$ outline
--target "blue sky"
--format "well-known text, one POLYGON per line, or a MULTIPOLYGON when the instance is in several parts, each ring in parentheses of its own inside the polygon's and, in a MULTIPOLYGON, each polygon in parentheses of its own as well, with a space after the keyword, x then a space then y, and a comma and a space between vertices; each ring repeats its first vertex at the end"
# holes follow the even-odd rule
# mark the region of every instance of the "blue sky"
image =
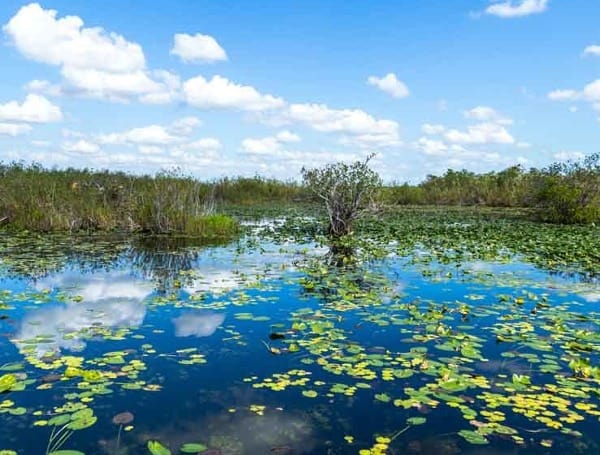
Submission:
POLYGON ((597 151, 600 135, 600 2, 592 0, 409 1, 229 1, 103 0, 101 9, 96 2, 70 0, 35 3, 7 0, 0 2, 2 82, 0 86, 0 161, 36 161, 46 166, 103 168, 150 173, 174 167, 201 178, 258 174, 283 179, 298 178, 301 166, 319 166, 332 161, 361 159, 372 152, 378 153, 373 165, 387 181, 418 182, 429 174, 440 174, 448 168, 482 171, 499 170, 514 164, 539 167, 556 160, 577 159, 597 151))

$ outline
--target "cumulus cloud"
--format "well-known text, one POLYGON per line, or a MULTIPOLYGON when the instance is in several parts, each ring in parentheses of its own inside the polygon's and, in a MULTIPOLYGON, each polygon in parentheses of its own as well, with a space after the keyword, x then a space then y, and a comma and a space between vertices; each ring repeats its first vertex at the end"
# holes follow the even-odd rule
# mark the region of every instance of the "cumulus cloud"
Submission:
POLYGON ((286 130, 284 130, 273 136, 258 138, 247 138, 243 140, 241 144, 244 151, 248 153, 258 155, 265 154, 269 154, 282 149, 283 145, 286 144, 300 141, 300 137, 297 135, 286 130))
POLYGON ((24 88, 27 92, 32 93, 55 97, 62 95, 62 90, 60 85, 52 83, 46 80, 41 80, 35 79, 25 84, 24 88))
MULTIPOLYGON (((125 131, 100 134, 86 134, 69 130, 63 130, 64 141, 62 145, 62 151, 64 155, 71 158, 76 157, 82 164, 96 168, 108 167, 137 173, 142 172, 154 172, 160 169, 170 169, 182 167, 193 172, 223 164, 222 145, 218 139, 210 137, 193 138, 195 131, 201 124, 200 119, 191 116, 178 119, 167 125, 151 125, 132 128, 125 131)), ((46 153, 46 159, 54 163, 58 156, 54 153, 46 153)))
POLYGON ((573 101, 582 100, 591 103, 594 109, 600 111, 600 79, 597 79, 584 86, 582 90, 578 91, 573 89, 555 90, 548 94, 548 99, 555 101, 573 101))
POLYGON ((279 125, 294 124, 299 124, 307 126, 316 131, 327 133, 341 133, 340 143, 347 145, 369 148, 375 148, 396 145, 400 144, 399 135, 399 126, 396 121, 384 119, 377 119, 363 110, 357 109, 333 109, 324 104, 292 104, 281 110, 273 117, 268 122, 279 125))
POLYGON ((575 90, 569 89, 563 89, 557 90, 552 91, 547 95, 550 100, 557 101, 571 101, 576 100, 580 98, 580 93, 575 90))
POLYGON ((78 154, 92 154, 96 153, 100 150, 100 146, 93 142, 83 139, 75 141, 68 141, 64 143, 62 147, 65 152, 73 153, 78 154))
POLYGON ((490 123, 486 122, 467 126, 467 131, 462 131, 455 129, 450 129, 444 133, 444 137, 451 143, 468 144, 487 144, 491 143, 502 144, 512 144, 516 141, 511 134, 510 134, 504 126, 494 123, 490 123))
POLYGON ((196 313, 186 313, 172 320, 175 327, 175 336, 180 337, 186 337, 190 336, 201 337, 210 337, 225 320, 225 314, 198 312, 196 313))
POLYGON ((187 136, 191 135, 196 129, 202 125, 202 121, 198 118, 193 116, 189 116, 177 120, 172 123, 170 128, 172 133, 187 136))
POLYGON ((447 128, 443 125, 437 124, 432 124, 426 123, 421 126, 421 129, 424 134, 431 135, 437 135, 443 133, 446 129, 447 128))
POLYGON ((170 53, 179 57, 186 63, 210 63, 218 61, 224 61, 228 59, 225 51, 212 36, 198 33, 194 35, 184 34, 174 34, 174 44, 170 53))
POLYGON ((522 17, 534 14, 538 14, 547 10, 548 0, 520 0, 518 1, 508 0, 506 1, 496 2, 486 8, 484 13, 503 18, 509 18, 522 17))
POLYGON ((42 96, 30 93, 20 105, 17 101, 12 101, 4 104, 0 104, 0 121, 16 122, 43 123, 57 122, 62 120, 63 116, 60 108, 52 103, 46 98, 42 96))
POLYGON ((398 79, 394 73, 389 73, 382 77, 370 76, 367 80, 367 84, 374 86, 395 98, 403 98, 409 96, 409 90, 405 83, 398 79))
POLYGON ((493 108, 488 106, 479 105, 462 112, 463 116, 469 123, 463 128, 450 128, 444 125, 426 123, 421 126, 421 130, 425 135, 412 143, 412 147, 420 152, 424 161, 423 167, 437 173, 443 173, 447 168, 458 169, 467 169, 477 172, 485 172, 496 169, 501 166, 507 166, 527 163, 526 159, 522 157, 515 157, 505 152, 501 153, 493 148, 500 146, 512 145, 517 149, 526 148, 530 145, 522 141, 517 142, 507 128, 514 123, 512 119, 493 108))
POLYGON ((584 49, 583 54, 585 56, 600 56, 600 45, 589 45, 584 49))
POLYGON ((466 130, 450 129, 443 125, 424 123, 421 128, 424 134, 431 136, 440 136, 440 139, 434 140, 430 138, 424 137, 417 141, 418 148, 428 155, 438 155, 444 152, 448 149, 446 142, 453 144, 513 144, 515 140, 505 127, 512 124, 513 120, 488 106, 477 106, 463 112, 464 117, 468 120, 479 122, 468 126, 467 125, 466 130))
POLYGON ((29 124, 11 123, 0 123, 0 135, 15 137, 22 134, 29 132, 32 128, 29 124))
POLYGON ((443 155, 448 151, 448 147, 443 141, 437 140, 433 140, 425 137, 421 137, 417 142, 418 147, 424 154, 429 155, 437 156, 443 155))
MULTIPOLYGON (((5 33, 14 47, 27 58, 34 61, 59 67, 65 85, 59 89, 60 93, 75 94, 125 102, 132 97, 148 97, 149 102, 166 101, 173 88, 159 76, 155 80, 147 69, 144 53, 140 45, 126 40, 123 36, 115 33, 107 33, 102 27, 84 27, 84 22, 79 16, 65 16, 58 19, 56 10, 44 9, 37 3, 30 3, 20 9, 3 28, 5 33)), ((38 82, 38 88, 51 88, 51 85, 43 87, 38 82)))
POLYGON ((96 136, 95 140, 101 144, 121 145, 125 144, 134 145, 165 146, 185 142, 190 135, 201 125, 200 119, 193 117, 185 117, 174 121, 171 125, 166 126, 158 125, 151 125, 133 128, 122 132, 116 133, 103 134, 96 136))
POLYGON ((113 133, 101 135, 98 138, 99 142, 103 144, 134 144, 161 145, 172 144, 181 141, 179 137, 172 134, 163 126, 158 125, 150 125, 150 126, 135 128, 119 133, 113 133))
POLYGON ((201 76, 194 77, 186 81, 183 86, 183 91, 186 101, 193 106, 202 109, 233 109, 251 111, 261 111, 283 107, 285 102, 280 98, 267 94, 262 94, 253 87, 237 84, 219 75, 214 75, 212 79, 208 80, 201 76))
POLYGON ((513 122, 513 120, 501 114, 494 109, 488 106, 477 106, 473 108, 464 112, 465 118, 479 121, 492 122, 504 125, 511 125, 513 122))

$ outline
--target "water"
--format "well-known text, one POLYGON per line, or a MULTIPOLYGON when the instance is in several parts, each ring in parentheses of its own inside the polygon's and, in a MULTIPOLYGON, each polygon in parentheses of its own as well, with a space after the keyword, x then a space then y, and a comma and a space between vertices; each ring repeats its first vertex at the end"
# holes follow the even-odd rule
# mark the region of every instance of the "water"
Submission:
POLYGON ((190 453, 231 454, 310 454, 597 453, 600 441, 598 434, 599 374, 593 367, 598 364, 600 317, 597 310, 600 292, 597 282, 552 274, 519 261, 438 263, 422 251, 409 258, 396 256, 392 247, 386 258, 338 266, 322 247, 249 237, 224 246, 175 245, 154 241, 95 240, 75 248, 63 239, 44 239, 43 247, 23 244, 2 258, 0 284, 0 376, 10 383, 0 395, 0 448, 23 454, 44 454, 50 449, 72 449, 88 454, 148 454, 147 441, 157 441, 175 453, 187 443, 190 453), (112 418, 125 411, 133 413, 133 421, 121 424, 112 418))

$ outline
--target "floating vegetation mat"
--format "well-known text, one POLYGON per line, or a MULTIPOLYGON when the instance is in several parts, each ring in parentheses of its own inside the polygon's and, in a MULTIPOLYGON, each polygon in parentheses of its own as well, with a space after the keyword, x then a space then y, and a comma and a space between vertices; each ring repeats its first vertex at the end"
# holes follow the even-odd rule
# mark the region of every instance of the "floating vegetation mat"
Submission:
POLYGON ((527 242, 524 232, 478 223, 479 243, 469 227, 437 218, 417 221, 430 235, 421 236, 418 229, 404 230, 397 219, 347 241, 341 257, 300 228, 311 219, 256 223, 240 240, 220 247, 144 239, 5 236, 0 238, 0 455, 154 454, 255 455, 264 454, 584 454, 600 452, 600 288, 593 253, 563 252, 560 262, 547 256, 559 252, 555 239, 593 249, 590 231, 552 237, 546 226, 547 248, 539 235, 527 242), (522 239, 520 251, 497 234, 503 229, 522 239))

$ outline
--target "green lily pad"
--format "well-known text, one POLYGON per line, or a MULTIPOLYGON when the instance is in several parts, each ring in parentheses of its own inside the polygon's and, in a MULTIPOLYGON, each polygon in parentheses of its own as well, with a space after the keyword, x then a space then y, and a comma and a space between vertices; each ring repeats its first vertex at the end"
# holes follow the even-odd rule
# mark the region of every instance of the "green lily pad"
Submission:
POLYGON ((180 447, 180 451, 186 453, 197 453, 202 452, 208 450, 207 446, 201 443, 185 443, 180 447))

